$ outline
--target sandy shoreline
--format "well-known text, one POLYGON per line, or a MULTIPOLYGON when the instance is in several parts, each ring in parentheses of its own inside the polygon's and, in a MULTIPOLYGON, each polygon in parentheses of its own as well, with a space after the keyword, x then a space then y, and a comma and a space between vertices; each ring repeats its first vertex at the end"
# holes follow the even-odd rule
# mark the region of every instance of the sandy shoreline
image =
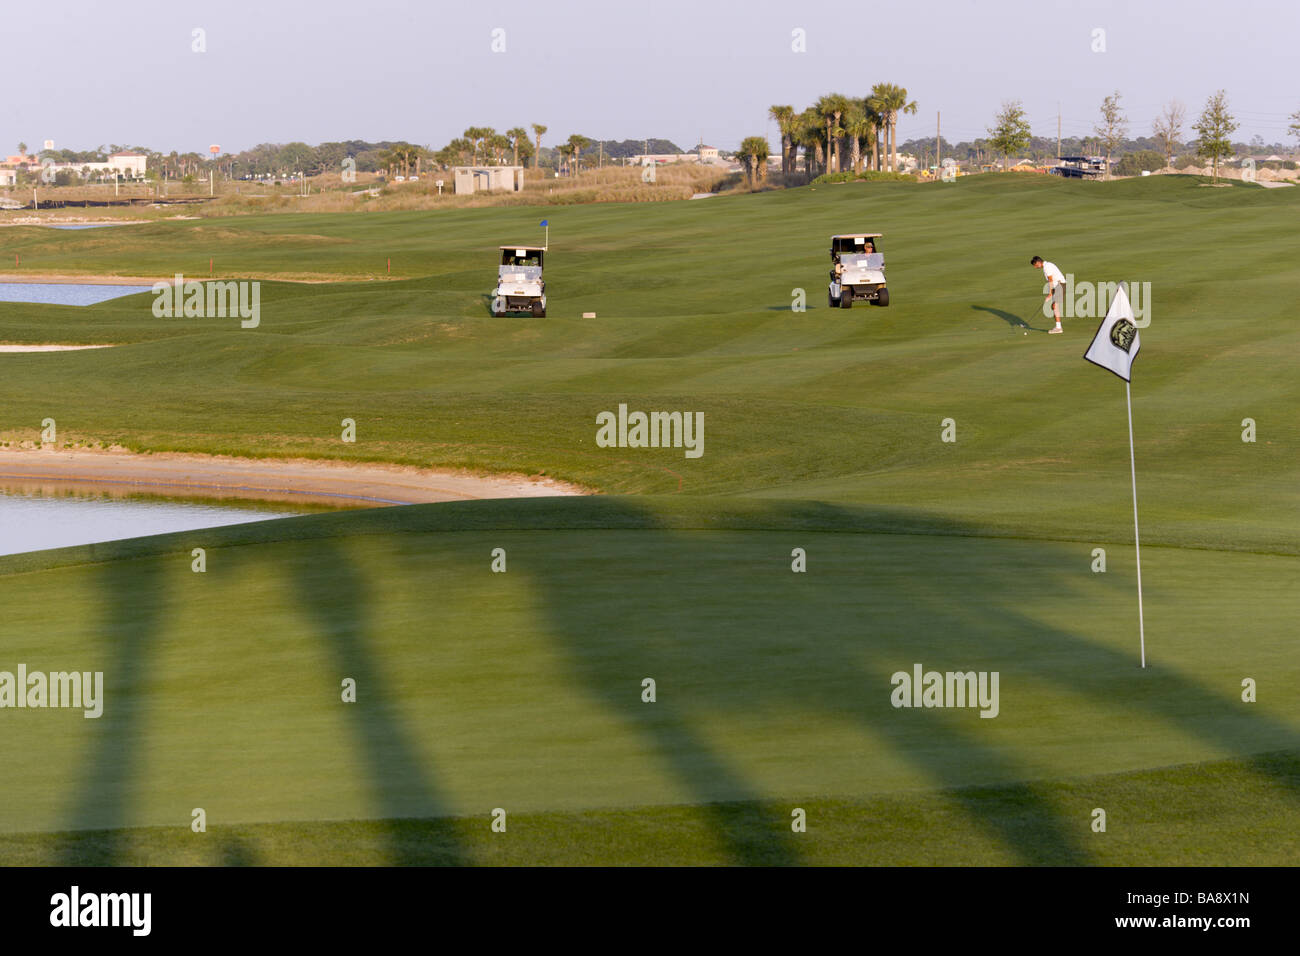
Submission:
POLYGON ((142 492, 189 497, 231 497, 319 503, 389 505, 499 498, 535 497, 586 494, 587 490, 547 478, 512 475, 488 476, 377 463, 360 463, 304 459, 254 459, 174 453, 136 454, 127 452, 80 449, 57 450, 0 448, 0 488, 68 490, 91 488, 98 491, 142 492))
POLYGON ((16 344, 0 344, 0 353, 18 353, 67 351, 93 349, 110 348, 115 346, 108 344, 44 344, 38 345, 16 344))
POLYGON ((157 278, 126 276, 82 275, 57 273, 0 273, 0 283, 31 284, 73 284, 151 286, 158 282, 174 283, 174 276, 161 277, 157 278))
MULTIPOLYGON (((57 226, 76 225, 114 226, 140 224, 164 220, 137 219, 133 220, 121 219, 96 219, 72 217, 57 217, 41 218, 29 216, 0 221, 0 227, 37 226, 53 227, 57 226)), ((197 218, 195 217, 174 217, 178 218, 197 218)))
MULTIPOLYGON (((161 282, 170 286, 175 283, 175 275, 153 277, 58 273, 0 273, 0 283, 27 284, 71 284, 149 286, 161 282)), ((186 275, 184 280, 201 282, 238 280, 242 279, 299 284, 357 283, 383 281, 404 281, 419 277, 382 275, 370 276, 338 276, 331 274, 310 274, 296 273, 285 275, 250 274, 230 275, 224 274, 214 276, 204 275, 186 275)))

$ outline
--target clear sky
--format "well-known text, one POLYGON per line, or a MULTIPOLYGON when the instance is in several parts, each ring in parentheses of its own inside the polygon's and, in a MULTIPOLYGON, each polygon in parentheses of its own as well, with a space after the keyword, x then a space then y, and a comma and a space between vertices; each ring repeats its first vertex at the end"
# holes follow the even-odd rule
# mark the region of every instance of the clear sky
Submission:
POLYGON ((606 139, 665 137, 686 148, 699 140, 730 150, 746 135, 767 133, 774 146, 780 141, 766 110, 774 102, 804 107, 827 91, 863 96, 879 80, 905 85, 921 111, 900 121, 900 140, 933 134, 937 110, 949 142, 981 136, 1003 99, 1022 99, 1037 135, 1055 136, 1059 103, 1064 135, 1089 134, 1103 96, 1119 89, 1134 135, 1149 135, 1151 122, 1167 99, 1180 98, 1194 119, 1209 94, 1224 87, 1241 126, 1234 139, 1290 143, 1287 115, 1300 109, 1297 0, 1235 5, 1216 0, 1064 0, 798 3, 791 0, 560 0, 550 1, 354 0, 139 0, 117 3, 58 0, 7 10, 0 33, 6 87, 0 100, 0 152, 52 139, 59 148, 86 149, 113 143, 203 152, 213 143, 231 153, 262 142, 401 139, 438 148, 471 124, 507 128, 543 122, 551 144, 575 132, 606 139), (805 30, 806 53, 792 50, 794 30, 805 30), (206 52, 194 52, 194 30, 203 29, 206 52), (1097 30, 1104 30, 1104 52, 1094 52, 1097 30))

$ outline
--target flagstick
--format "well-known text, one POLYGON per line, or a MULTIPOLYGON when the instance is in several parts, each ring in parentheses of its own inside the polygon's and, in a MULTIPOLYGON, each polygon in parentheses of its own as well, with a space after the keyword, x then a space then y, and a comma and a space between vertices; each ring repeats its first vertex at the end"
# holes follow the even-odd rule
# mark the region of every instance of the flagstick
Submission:
POLYGON ((1131 389, 1129 383, 1126 379, 1126 397, 1128 409, 1128 421, 1129 433, 1135 531, 1135 549, 1137 569, 1140 639, 1141 666, 1145 669, 1145 650, 1141 576, 1138 520, 1134 447, 1131 404, 1131 389))

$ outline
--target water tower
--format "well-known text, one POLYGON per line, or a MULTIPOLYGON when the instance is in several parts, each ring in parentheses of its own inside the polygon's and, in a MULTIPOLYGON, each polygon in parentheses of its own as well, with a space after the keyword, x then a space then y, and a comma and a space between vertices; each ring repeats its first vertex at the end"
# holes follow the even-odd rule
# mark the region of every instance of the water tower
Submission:
POLYGON ((209 152, 213 155, 214 165, 209 174, 210 190, 210 195, 214 195, 214 186, 216 171, 216 160, 221 151, 221 146, 214 144, 209 146, 209 152))

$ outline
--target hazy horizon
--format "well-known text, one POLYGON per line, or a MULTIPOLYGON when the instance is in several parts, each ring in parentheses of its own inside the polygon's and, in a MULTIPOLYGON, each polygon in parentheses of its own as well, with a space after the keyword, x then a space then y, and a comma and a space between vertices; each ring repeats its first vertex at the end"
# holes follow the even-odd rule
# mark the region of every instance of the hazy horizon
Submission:
POLYGON ((1217 14, 1206 0, 1130 4, 1108 0, 1082 5, 1059 0, 1013 8, 969 0, 949 0, 920 8, 844 6, 834 15, 758 0, 738 19, 733 6, 668 0, 654 5, 575 2, 550 10, 512 0, 489 7, 398 2, 380 6, 330 0, 276 4, 139 2, 139 14, 109 19, 103 6, 77 0, 60 6, 28 9, 6 48, 11 83, 25 94, 7 106, 0 121, 0 152, 53 140, 57 148, 87 150, 109 143, 205 153, 211 143, 235 153, 261 143, 403 140, 438 148, 470 126, 548 125, 545 145, 577 133, 614 140, 660 137, 687 148, 699 141, 731 150, 747 135, 780 136, 766 109, 777 102, 802 108, 829 91, 861 96, 879 81, 904 85, 920 111, 899 120, 899 142, 933 134, 939 110, 944 138, 952 143, 982 136, 1003 99, 1022 99, 1035 136, 1056 136, 1058 102, 1063 136, 1090 135, 1103 97, 1119 89, 1132 137, 1150 135, 1151 120, 1174 97, 1187 106, 1186 137, 1207 96, 1223 87, 1240 125, 1232 139, 1292 145, 1288 116, 1300 108, 1300 86, 1286 68, 1300 12, 1291 7, 1251 18, 1217 14), (794 30, 806 30, 806 53, 792 51, 794 30), (205 30, 206 52, 194 52, 194 29, 205 30), (1098 29, 1104 30, 1105 52, 1094 52, 1098 29))

